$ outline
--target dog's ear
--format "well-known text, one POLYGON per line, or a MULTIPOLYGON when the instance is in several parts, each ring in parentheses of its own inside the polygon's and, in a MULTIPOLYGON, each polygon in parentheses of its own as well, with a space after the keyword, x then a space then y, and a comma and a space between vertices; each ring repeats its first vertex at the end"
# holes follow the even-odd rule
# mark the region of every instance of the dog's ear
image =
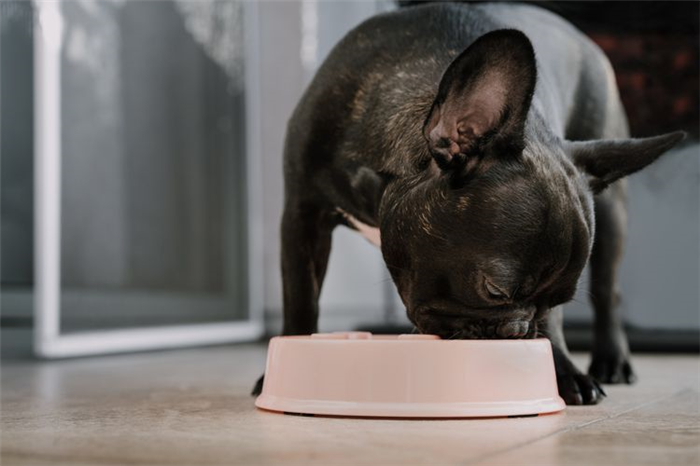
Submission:
POLYGON ((596 194, 603 190, 610 184, 617 180, 640 170, 650 164, 680 141, 685 138, 686 134, 683 130, 654 137, 631 139, 605 140, 598 140, 575 142, 565 141, 564 148, 578 168, 588 175, 590 188, 596 194))
POLYGON ((524 145, 523 135, 525 122, 534 92, 537 74, 535 54, 531 42, 521 31, 504 29, 487 33, 479 38, 454 59, 442 76, 437 95, 423 126, 423 134, 428 142, 430 151, 438 166, 443 169, 468 169, 474 165, 474 157, 479 156, 491 149, 500 153, 513 153, 518 156, 524 145))

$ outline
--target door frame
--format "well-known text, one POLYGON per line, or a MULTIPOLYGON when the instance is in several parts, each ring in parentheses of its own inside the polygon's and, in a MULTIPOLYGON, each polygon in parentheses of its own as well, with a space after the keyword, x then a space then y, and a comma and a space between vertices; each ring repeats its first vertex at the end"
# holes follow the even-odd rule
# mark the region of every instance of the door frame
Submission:
MULTIPOLYGON (((247 320, 92 331, 61 333, 61 303, 75 302, 75 291, 62 296, 61 281, 61 57, 63 27, 59 2, 34 0, 37 20, 34 35, 34 135, 35 149, 34 180, 35 226, 34 351, 39 357, 56 358, 216 344, 255 340, 264 334, 263 309, 263 277, 262 170, 260 161, 259 16, 256 2, 244 2, 245 40, 246 172, 246 203, 247 320)), ((230 296, 193 294, 187 299, 195 303, 200 299, 209 306, 236 306, 230 296)), ((150 302, 162 307, 177 302, 172 296, 166 296, 159 300, 155 295, 150 302)), ((126 291, 125 305, 138 298, 138 294, 126 291)), ((117 295, 102 294, 96 302, 113 299, 117 299, 117 295)))

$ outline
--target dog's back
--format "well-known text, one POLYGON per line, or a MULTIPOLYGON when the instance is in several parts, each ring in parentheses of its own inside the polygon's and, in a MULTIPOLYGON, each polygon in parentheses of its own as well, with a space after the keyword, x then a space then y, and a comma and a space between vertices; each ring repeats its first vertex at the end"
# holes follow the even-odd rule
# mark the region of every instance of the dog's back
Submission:
POLYGON ((314 144, 315 150, 288 150, 285 157, 288 177, 304 172, 307 179, 310 171, 329 169, 334 165, 358 164, 382 172, 405 174, 430 157, 421 134, 421 128, 432 103, 442 74, 453 59, 478 37, 492 30, 510 28, 522 30, 532 41, 538 60, 538 82, 534 102, 540 112, 547 115, 550 127, 562 137, 579 140, 579 135, 600 132, 586 127, 591 125, 620 126, 617 137, 625 136, 626 126, 611 68, 605 56, 590 40, 561 18, 538 7, 514 4, 435 4, 402 9, 371 18, 352 30, 333 50, 318 72, 290 120, 288 138, 295 138, 294 149, 314 144), (586 114, 586 119, 572 118, 586 114))

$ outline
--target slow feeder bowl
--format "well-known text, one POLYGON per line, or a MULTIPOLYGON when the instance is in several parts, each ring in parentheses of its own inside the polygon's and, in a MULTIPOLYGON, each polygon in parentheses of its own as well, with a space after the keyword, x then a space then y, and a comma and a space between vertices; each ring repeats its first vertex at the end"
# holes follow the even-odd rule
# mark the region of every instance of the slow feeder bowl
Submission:
POLYGON ((270 340, 263 391, 255 403, 258 408, 288 413, 342 416, 433 418, 488 417, 530 415, 561 411, 566 406, 558 394, 551 344, 547 339, 513 340, 442 340, 434 335, 375 335, 365 332, 341 332, 306 336, 277 337, 270 340))

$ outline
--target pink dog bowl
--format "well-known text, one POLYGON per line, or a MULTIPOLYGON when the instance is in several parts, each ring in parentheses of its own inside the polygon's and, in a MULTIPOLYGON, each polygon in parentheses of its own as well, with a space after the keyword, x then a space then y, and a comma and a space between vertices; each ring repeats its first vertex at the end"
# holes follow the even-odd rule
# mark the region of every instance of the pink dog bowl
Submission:
POLYGON ((551 344, 547 339, 517 340, 442 340, 434 335, 374 335, 364 332, 341 332, 306 336, 277 337, 270 340, 263 391, 254 404, 261 409, 291 413, 346 416, 442 418, 531 415, 561 411, 566 406, 558 394, 551 344))

